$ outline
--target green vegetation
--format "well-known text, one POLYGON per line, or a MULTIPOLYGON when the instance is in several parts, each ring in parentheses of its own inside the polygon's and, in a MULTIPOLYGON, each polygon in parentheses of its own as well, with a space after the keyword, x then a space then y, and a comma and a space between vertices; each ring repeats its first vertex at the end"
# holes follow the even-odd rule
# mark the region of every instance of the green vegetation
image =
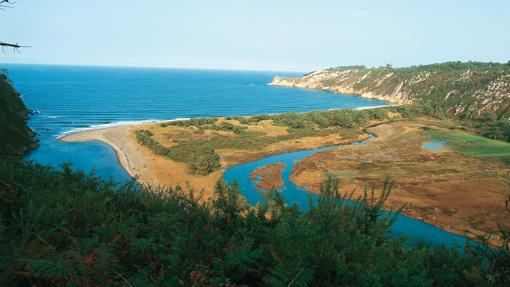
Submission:
POLYGON ((255 124, 263 120, 273 120, 275 125, 286 126, 292 129, 302 129, 313 128, 318 129, 334 127, 349 128, 361 128, 365 126, 369 120, 384 120, 389 119, 387 115, 389 111, 394 111, 395 107, 390 107, 386 108, 381 108, 362 110, 342 110, 316 111, 301 113, 290 112, 281 114, 271 115, 262 115, 247 117, 234 117, 243 124, 255 124))
POLYGON ((217 119, 213 118, 194 118, 187 120, 183 120, 173 121, 161 124, 161 127, 165 127, 170 125, 187 127, 190 126, 198 126, 211 125, 215 123, 217 119))
MULTIPOLYGON (((384 67, 371 69, 359 69, 356 73, 365 74, 368 70, 372 73, 361 82, 357 88, 370 88, 374 80, 388 73, 394 73, 393 77, 383 83, 378 89, 387 93, 395 90, 400 83, 404 83, 405 92, 413 98, 416 104, 426 107, 429 113, 441 116, 454 116, 464 121, 468 120, 466 124, 477 129, 482 136, 503 141, 510 141, 510 102, 509 98, 510 92, 510 68, 509 64, 475 62, 449 62, 445 63, 401 68, 384 67)), ((337 68, 336 70, 347 70, 352 68, 337 68)))
MULTIPOLYGON (((504 64, 475 62, 448 62, 446 63, 398 68, 388 66, 376 68, 346 67, 335 68, 327 70, 333 72, 344 72, 349 71, 350 75, 349 83, 352 82, 354 90, 364 90, 384 95, 390 95, 402 84, 401 91, 410 97, 415 104, 427 104, 435 109, 467 118, 478 118, 484 115, 480 111, 487 110, 493 111, 499 118, 508 118, 510 114, 510 100, 495 98, 496 93, 509 93, 508 86, 510 79, 510 66, 504 64), (493 105, 491 101, 498 101, 498 105, 493 105), (486 109, 486 105, 490 105, 490 109, 486 109), (386 79, 376 85, 381 79, 386 79)), ((328 78, 323 84, 327 86, 335 85, 342 81, 341 78, 328 78)))
POLYGON ((7 76, 7 72, 4 68, 0 73, 0 138, 2 139, 0 142, 0 157, 11 155, 20 155, 37 146, 33 139, 34 134, 30 128, 26 125, 26 119, 29 112, 23 103, 19 95, 12 86, 7 76))
POLYGON ((489 139, 484 137, 457 131, 434 129, 428 129, 427 133, 431 138, 443 140, 447 142, 447 147, 451 150, 471 157, 475 157, 485 159, 502 161, 506 163, 510 163, 510 143, 496 140, 489 139))
POLYGON ((345 137, 353 138, 362 134, 361 129, 365 127, 370 120, 388 120, 388 112, 394 108, 381 108, 379 109, 354 111, 349 110, 318 111, 306 113, 288 113, 273 115, 262 115, 250 117, 232 117, 246 125, 252 125, 264 120, 272 120, 275 125, 289 127, 288 135, 268 136, 258 132, 248 131, 247 127, 225 122, 218 123, 216 118, 202 118, 164 123, 161 127, 175 126, 186 127, 194 127, 194 133, 201 134, 206 130, 227 131, 232 132, 236 137, 229 137, 221 135, 213 136, 205 140, 201 138, 175 139, 176 145, 167 148, 155 140, 152 133, 147 130, 136 130, 136 137, 138 142, 148 147, 156 154, 165 156, 174 161, 186 163, 191 173, 205 175, 221 168, 220 159, 215 150, 222 149, 261 150, 267 146, 278 142, 313 136, 325 136, 333 134, 340 134, 345 137))
POLYGON ((243 124, 248 124, 257 123, 264 120, 270 120, 272 116, 263 114, 262 115, 258 115, 247 117, 234 117, 232 118, 238 120, 243 124))
MULTIPOLYGON (((510 68, 509 64, 474 62, 447 62, 445 63, 398 68, 394 68, 390 65, 374 68, 368 68, 361 66, 354 66, 331 68, 317 74, 305 76, 316 77, 314 83, 319 82, 321 87, 332 87, 337 86, 352 87, 353 91, 389 96, 394 95, 399 98, 403 97, 415 104, 423 104, 431 106, 435 110, 440 110, 444 113, 471 119, 483 117, 485 112, 492 112, 499 118, 509 119, 510 113, 510 68)), ((297 78, 288 80, 299 82, 306 81, 306 79, 297 78)))
MULTIPOLYGON (((316 77, 314 83, 320 82, 319 86, 326 87, 352 87, 353 91, 406 99, 406 102, 412 102, 415 107, 406 107, 404 117, 410 117, 425 114, 451 118, 464 121, 467 126, 475 130, 482 136, 503 141, 510 141, 510 68, 509 64, 476 62, 448 62, 444 63, 398 68, 389 65, 375 68, 367 68, 363 66, 348 66, 328 69, 315 75, 306 74, 305 76, 316 77)), ((292 78, 287 80, 304 83, 306 87, 306 78, 292 78)))
MULTIPOLYGON (((267 202, 255 207, 246 204, 236 187, 219 182, 216 188, 216 199, 209 203, 204 203, 178 188, 161 190, 142 187, 134 183, 119 185, 79 172, 73 172, 67 164, 62 171, 30 163, 2 160, 0 166, 0 286, 7 286, 484 286, 508 286, 510 282, 510 257, 507 244, 496 248, 468 245, 459 249, 451 249, 420 244, 410 246, 402 240, 390 237, 387 231, 394 218, 381 212, 382 201, 367 196, 350 204, 338 192, 338 183, 331 179, 323 186, 320 197, 312 203, 309 212, 302 213, 295 206, 287 207, 277 192, 270 192, 267 202)), ((386 198, 391 188, 387 183, 381 198, 386 198)))
MULTIPOLYGON (((369 193, 347 205, 347 198, 340 195, 337 181, 331 178, 322 186, 319 198, 310 201, 310 211, 302 212, 295 206, 286 206, 280 194, 275 191, 269 192, 265 202, 254 207, 248 205, 235 184, 230 186, 218 181, 215 199, 205 202, 179 188, 154 188, 142 186, 135 182, 120 184, 72 170, 70 165, 64 165, 61 171, 45 166, 13 159, 0 158, 0 286, 508 286, 510 282, 510 231, 500 230, 501 245, 490 249, 487 245, 469 245, 453 248, 423 244, 410 245, 404 239, 391 237, 388 231, 395 217, 382 212, 381 207, 391 190, 391 184, 387 181, 380 194, 369 193)), ((216 124, 216 119, 195 119, 170 124, 187 127, 194 126, 198 134, 206 130, 232 131, 236 138, 214 137, 210 141, 184 140, 171 147, 166 147, 157 142, 149 130, 136 131, 137 140, 159 154, 187 164, 193 173, 206 174, 219 168, 219 158, 214 149, 229 147, 254 149, 283 140, 340 133, 351 136, 359 135, 369 120, 387 120, 388 111, 399 112, 406 118, 436 113, 435 108, 421 107, 398 107, 361 111, 333 111, 238 118, 247 125, 270 119, 276 124, 289 127, 289 135, 269 137, 229 123, 216 124)), ((26 109, 4 75, 0 80, 0 110, 0 155, 17 154, 33 146, 32 133, 26 125, 26 109)), ((494 157, 501 143, 470 135, 469 141, 481 148, 480 155, 494 157)), ((460 150, 468 136, 446 133, 460 150)), ((438 131, 430 130, 431 136, 445 136, 438 131)))
POLYGON ((238 135, 243 133, 246 129, 246 127, 238 126, 227 122, 223 122, 218 126, 215 125, 210 128, 214 130, 228 131, 233 132, 233 133, 238 135))
MULTIPOLYGON (((222 149, 260 150, 267 146, 281 141, 295 139, 310 136, 325 136, 335 133, 340 133, 345 136, 352 137, 362 134, 359 129, 324 129, 320 130, 310 129, 291 129, 287 135, 273 137, 254 132, 249 132, 240 127, 230 128, 230 124, 226 123, 223 127, 228 127, 223 130, 232 131, 238 136, 234 138, 222 136, 214 136, 207 140, 199 139, 180 139, 176 145, 171 147, 166 147, 162 145, 153 138, 153 134, 147 130, 138 130, 135 132, 137 140, 139 143, 148 147, 156 154, 168 157, 169 159, 187 164, 190 172, 193 174, 206 175, 221 168, 220 158, 215 149, 222 149)), ((207 127, 201 126, 205 129, 218 130, 218 126, 211 126, 207 127)))
POLYGON ((484 117, 477 120, 471 123, 467 123, 477 129, 482 136, 494 139, 499 140, 510 142, 510 121, 509 119, 501 117, 498 119, 494 113, 486 113, 484 117))
POLYGON ((150 131, 144 130, 136 130, 136 137, 138 142, 150 148, 155 153, 159 155, 165 156, 172 160, 179 162, 187 163, 190 173, 195 174, 206 175, 220 168, 221 168, 220 159, 212 147, 202 144, 197 144, 193 142, 185 142, 181 143, 176 146, 168 148, 163 146, 155 140, 153 139, 153 135, 150 131))

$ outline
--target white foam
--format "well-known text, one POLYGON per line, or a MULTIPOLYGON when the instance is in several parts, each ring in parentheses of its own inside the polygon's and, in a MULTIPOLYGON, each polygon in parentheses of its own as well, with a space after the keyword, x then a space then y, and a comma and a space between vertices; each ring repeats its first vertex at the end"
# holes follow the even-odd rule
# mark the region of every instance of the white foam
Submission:
POLYGON ((397 104, 386 104, 384 105, 370 106, 362 107, 358 107, 352 110, 363 110, 379 108, 385 107, 400 106, 397 104))
POLYGON ((362 110, 373 109, 387 107, 400 106, 397 104, 386 104, 384 105, 368 106, 353 108, 336 108, 328 109, 328 111, 339 110, 349 110, 347 109, 354 110, 362 110))
POLYGON ((122 121, 114 122, 103 124, 92 125, 87 127, 78 128, 74 128, 57 135, 57 139, 67 135, 80 132, 95 130, 103 129, 121 126, 134 125, 139 125, 149 123, 161 123, 179 121, 184 120, 188 120, 191 118, 174 118, 176 119, 167 120, 151 119, 147 120, 133 121, 122 121))

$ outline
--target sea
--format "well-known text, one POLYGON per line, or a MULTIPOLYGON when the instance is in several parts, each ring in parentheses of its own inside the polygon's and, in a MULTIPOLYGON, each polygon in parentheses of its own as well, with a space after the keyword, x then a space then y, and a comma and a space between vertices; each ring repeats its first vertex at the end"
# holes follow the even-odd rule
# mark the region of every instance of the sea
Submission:
POLYGON ((59 136, 70 132, 133 123, 131 122, 207 117, 248 115, 335 109, 352 109, 385 105, 385 102, 323 91, 267 86, 275 75, 292 76, 300 76, 304 73, 217 70, 141 68, 35 65, 1 65, 8 68, 9 75, 15 87, 19 91, 26 106, 35 112, 29 119, 29 126, 38 133, 40 147, 29 154, 26 159, 59 167, 64 163, 72 163, 73 167, 88 172, 94 171, 98 176, 119 181, 128 180, 129 176, 117 162, 115 152, 108 146, 100 142, 76 143, 66 143, 58 140, 59 136))
MULTIPOLYGON (((58 137, 70 132, 128 124, 135 122, 225 116, 239 116, 338 109, 360 109, 388 105, 384 102, 320 90, 313 90, 268 86, 274 76, 300 76, 304 74, 281 71, 248 71, 107 67, 33 65, 1 65, 8 68, 9 76, 28 108, 33 111, 28 124, 36 132, 40 147, 27 154, 26 159, 59 168, 66 163, 71 163, 73 168, 119 182, 130 180, 130 177, 117 161, 115 151, 103 142, 69 143, 60 141, 58 137)), ((449 245, 463 243, 466 238, 439 229, 435 227, 401 215, 399 221, 391 231, 396 234, 408 236, 415 240, 422 240, 449 245)), ((286 194, 290 202, 306 207, 307 192, 299 189, 286 179, 286 193, 294 191, 295 194, 286 194)), ((289 167, 286 174, 290 173, 290 165, 303 157, 317 151, 304 151, 261 160, 262 162, 286 159, 289 167)), ((240 176, 247 177, 256 163, 248 163, 226 173, 225 179, 229 182, 240 176)), ((236 179, 246 184, 240 186, 248 199, 260 198, 249 180, 236 179)))

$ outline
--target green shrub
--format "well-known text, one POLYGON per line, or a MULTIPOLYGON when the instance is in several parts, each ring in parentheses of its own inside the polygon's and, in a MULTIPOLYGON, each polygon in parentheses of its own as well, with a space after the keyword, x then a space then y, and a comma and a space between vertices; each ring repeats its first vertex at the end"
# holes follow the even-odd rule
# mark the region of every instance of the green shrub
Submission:
POLYGON ((216 187, 216 198, 209 203, 202 202, 191 192, 185 192, 179 188, 149 188, 132 182, 123 184, 105 181, 95 176, 72 171, 66 164, 61 171, 31 163, 1 160, 0 168, 0 286, 7 286, 300 286, 506 286, 510 283, 508 250, 501 248, 490 248, 467 246, 461 249, 429 246, 425 244, 412 245, 387 234, 394 217, 382 213, 380 209, 391 188, 391 184, 385 184, 380 201, 368 196, 351 201, 340 194, 337 180, 330 179, 321 187, 321 196, 311 201, 309 211, 301 212, 294 206, 286 206, 280 193, 276 191, 269 192, 266 201, 255 207, 248 205, 235 184, 231 186, 219 181, 216 187))
POLYGON ((277 115, 273 115, 272 118, 275 124, 278 125, 285 126, 296 129, 299 129, 307 127, 308 125, 305 119, 305 115, 292 112, 288 112, 288 113, 279 114, 277 115))
POLYGON ((153 134, 147 130, 137 130, 135 133, 137 140, 140 144, 144 145, 151 149, 156 154, 168 157, 170 159, 179 162, 187 163, 190 173, 195 174, 206 175, 215 171, 221 168, 220 158, 213 148, 208 146, 205 144, 201 144, 194 142, 183 142, 171 147, 165 147, 163 146, 153 138, 153 134))
POLYGON ((271 116, 269 115, 261 114, 263 115, 258 115, 246 117, 236 117, 236 119, 240 121, 240 123, 249 125, 257 123, 261 121, 271 119, 271 116))
POLYGON ((194 118, 187 120, 183 120, 173 121, 161 124, 162 128, 170 125, 177 126, 189 127, 190 126, 196 126, 200 127, 201 126, 212 125, 216 122, 216 118, 194 118))
POLYGON ((227 122, 223 122, 219 125, 215 125, 211 126, 211 129, 215 130, 230 131, 238 135, 244 132, 247 128, 246 127, 238 126, 227 122))

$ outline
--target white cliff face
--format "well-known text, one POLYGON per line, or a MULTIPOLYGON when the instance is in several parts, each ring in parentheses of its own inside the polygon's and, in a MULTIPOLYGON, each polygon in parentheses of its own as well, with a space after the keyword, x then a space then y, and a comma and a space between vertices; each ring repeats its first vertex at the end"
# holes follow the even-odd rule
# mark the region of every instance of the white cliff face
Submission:
POLYGON ((319 70, 299 78, 293 78, 276 76, 269 85, 314 89, 323 89, 338 93, 355 95, 367 98, 380 100, 402 105, 424 102, 447 103, 453 112, 457 114, 470 110, 475 117, 485 112, 510 110, 510 69, 494 71, 488 70, 461 70, 456 74, 449 71, 417 71, 409 72, 396 69, 388 70, 345 68, 347 69, 333 69, 319 70))

